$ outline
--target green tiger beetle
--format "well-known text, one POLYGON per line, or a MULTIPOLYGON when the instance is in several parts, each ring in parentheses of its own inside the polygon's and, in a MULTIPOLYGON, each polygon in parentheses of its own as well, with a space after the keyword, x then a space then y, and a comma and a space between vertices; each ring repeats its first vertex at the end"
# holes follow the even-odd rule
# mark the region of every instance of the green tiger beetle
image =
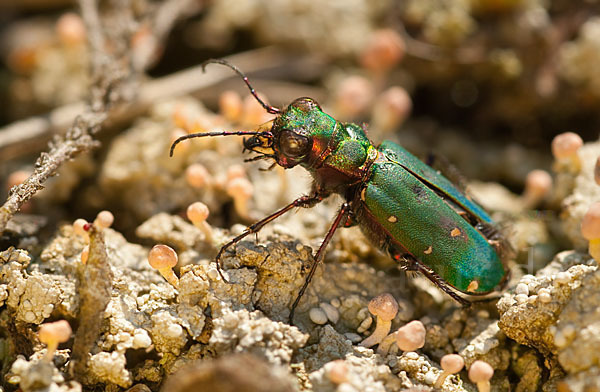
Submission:
POLYGON ((180 137, 171 145, 170 156, 179 142, 190 138, 214 136, 250 136, 243 141, 244 149, 260 154, 248 160, 270 159, 285 169, 299 165, 308 170, 314 180, 310 194, 299 197, 291 203, 252 225, 221 248, 216 257, 217 269, 226 282, 220 267, 220 260, 225 250, 284 214, 297 207, 310 208, 334 193, 341 195, 344 201, 316 254, 309 273, 292 306, 289 318, 291 323, 296 308, 324 256, 325 250, 338 227, 358 225, 374 245, 387 252, 405 271, 418 271, 454 299, 464 305, 502 288, 508 278, 503 241, 488 214, 477 204, 464 194, 448 179, 394 142, 385 141, 376 148, 367 137, 364 129, 356 124, 340 122, 324 112, 315 100, 307 97, 297 98, 283 110, 267 104, 260 99, 244 74, 235 66, 223 60, 212 59, 203 64, 215 63, 227 66, 241 76, 254 97, 268 113, 276 115, 274 119, 252 131, 228 131, 191 134, 180 137))

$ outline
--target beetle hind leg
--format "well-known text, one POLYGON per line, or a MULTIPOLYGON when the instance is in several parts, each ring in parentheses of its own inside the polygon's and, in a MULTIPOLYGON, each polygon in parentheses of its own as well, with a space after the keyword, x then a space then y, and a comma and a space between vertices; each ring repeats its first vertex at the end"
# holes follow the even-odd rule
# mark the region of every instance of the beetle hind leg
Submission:
POLYGON ((438 275, 434 271, 420 263, 417 262, 419 266, 419 271, 439 288, 464 307, 468 307, 472 305, 472 302, 464 298, 458 294, 438 275))
POLYGON ((392 247, 388 247, 388 253, 392 258, 394 260, 398 263, 400 268, 405 272, 409 273, 414 272, 419 272, 420 270, 418 265, 418 261, 411 255, 405 252, 401 252, 392 247))
MULTIPOLYGON (((436 273, 431 269, 422 263, 413 256, 409 254, 402 254, 400 257, 401 268, 409 273, 414 273, 419 272, 427 278, 439 288, 464 307, 468 307, 471 306, 472 302, 462 297, 451 287, 436 273)), ((396 257, 392 256, 397 261, 396 257)))

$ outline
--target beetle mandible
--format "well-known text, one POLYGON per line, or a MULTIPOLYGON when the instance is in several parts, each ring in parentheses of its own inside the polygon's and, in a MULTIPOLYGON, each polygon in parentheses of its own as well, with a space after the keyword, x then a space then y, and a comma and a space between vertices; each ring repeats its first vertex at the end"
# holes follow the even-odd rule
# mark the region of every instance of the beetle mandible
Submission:
POLYGON ((462 305, 471 303, 468 296, 483 296, 501 288, 508 278, 502 239, 488 214, 477 204, 464 194, 448 179, 394 142, 385 141, 377 147, 368 139, 363 128, 353 123, 343 123, 326 114, 315 100, 307 97, 297 98, 284 109, 270 106, 260 99, 244 74, 235 66, 223 60, 213 59, 202 64, 203 69, 209 63, 222 64, 232 69, 243 78, 251 93, 267 112, 277 117, 253 131, 231 131, 198 133, 182 136, 173 143, 170 150, 171 157, 177 144, 186 139, 211 136, 250 136, 243 141, 244 149, 259 154, 250 160, 269 159, 286 169, 299 165, 305 168, 314 179, 311 194, 302 196, 277 211, 248 227, 245 231, 222 246, 216 257, 217 269, 226 282, 220 267, 220 259, 226 249, 296 207, 312 207, 335 192, 345 199, 315 255, 310 271, 291 308, 289 319, 291 323, 296 308, 324 255, 326 248, 339 225, 349 226, 357 224, 374 245, 387 252, 405 271, 418 271, 462 305))

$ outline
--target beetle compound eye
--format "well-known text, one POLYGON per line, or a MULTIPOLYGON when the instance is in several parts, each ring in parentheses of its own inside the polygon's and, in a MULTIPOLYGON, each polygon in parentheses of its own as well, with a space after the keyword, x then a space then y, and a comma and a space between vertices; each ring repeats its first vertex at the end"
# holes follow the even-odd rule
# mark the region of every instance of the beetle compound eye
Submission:
POLYGON ((280 150, 285 156, 297 158, 302 156, 306 154, 310 149, 310 141, 308 137, 300 135, 289 130, 285 130, 281 132, 280 141, 280 150))

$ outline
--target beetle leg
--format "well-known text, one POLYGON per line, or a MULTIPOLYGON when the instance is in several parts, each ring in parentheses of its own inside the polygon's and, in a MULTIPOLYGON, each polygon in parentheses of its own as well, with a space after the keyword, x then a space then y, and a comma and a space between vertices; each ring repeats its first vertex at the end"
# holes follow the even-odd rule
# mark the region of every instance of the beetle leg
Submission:
POLYGON ((411 272, 420 271, 418 265, 418 261, 409 253, 405 251, 403 252, 399 250, 393 245, 388 245, 388 253, 392 259, 398 263, 401 270, 405 272, 411 272))
POLYGON ((472 302, 457 294, 439 275, 429 268, 417 260, 413 259, 416 265, 419 272, 421 273, 432 282, 439 288, 446 293, 451 297, 458 302, 464 307, 470 306, 472 302))
POLYGON ((220 259, 227 248, 237 243, 250 234, 257 233, 267 224, 278 218, 294 208, 299 207, 311 207, 323 200, 326 196, 319 192, 315 192, 312 196, 307 195, 300 197, 284 207, 259 221, 251 225, 243 232, 222 246, 215 259, 218 273, 225 282, 230 283, 223 275, 220 264, 220 259))
POLYGON ((332 238, 340 223, 345 221, 350 210, 351 210, 351 206, 349 202, 344 202, 341 207, 337 215, 322 242, 314 257, 314 260, 308 275, 291 308, 289 318, 289 323, 292 324, 295 310, 301 298, 305 292, 315 273, 317 267, 323 259, 327 246, 332 238))
POLYGON ((358 222, 354 213, 352 210, 349 210, 346 217, 346 220, 342 223, 344 227, 352 227, 358 225, 358 222))

